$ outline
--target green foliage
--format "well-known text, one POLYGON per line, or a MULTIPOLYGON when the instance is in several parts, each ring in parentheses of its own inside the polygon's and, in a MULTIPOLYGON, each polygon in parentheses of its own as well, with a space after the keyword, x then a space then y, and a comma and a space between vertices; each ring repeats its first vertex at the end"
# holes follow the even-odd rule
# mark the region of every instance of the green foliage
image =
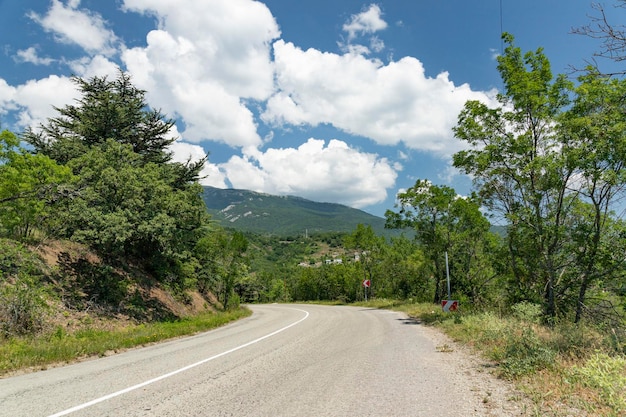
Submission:
POLYGON ((184 188, 176 188, 168 166, 151 163, 144 164, 140 155, 133 152, 130 146, 107 140, 101 147, 94 147, 83 155, 72 160, 70 164, 79 177, 78 185, 81 191, 61 215, 63 227, 60 233, 74 240, 88 244, 108 259, 138 258, 143 259, 148 267, 163 280, 172 269, 178 274, 184 270, 184 265, 189 259, 186 255, 201 234, 207 218, 197 187, 190 185, 184 188))
POLYGON ((21 275, 14 279, 9 283, 4 281, 0 274, 0 335, 5 338, 36 333, 44 327, 47 310, 45 294, 38 281, 28 276, 21 275))
POLYGON ((245 236, 239 232, 230 233, 220 230, 216 230, 199 239, 194 250, 195 255, 200 262, 199 279, 201 289, 213 288, 219 296, 224 308, 227 309, 238 305, 240 301, 240 296, 234 292, 236 284, 247 277, 249 264, 246 254, 249 243, 245 236))
POLYGON ((587 293, 598 280, 612 281, 622 276, 623 262, 622 250, 608 249, 614 244, 621 246, 623 239, 604 238, 617 235, 621 226, 612 219, 612 207, 626 184, 624 165, 626 158, 626 138, 623 134, 624 114, 623 96, 626 91, 626 81, 603 78, 592 72, 581 77, 576 87, 562 75, 553 77, 548 60, 541 49, 523 54, 513 43, 513 36, 505 34, 506 51, 497 61, 506 91, 498 97, 500 108, 490 108, 477 101, 467 102, 454 130, 457 137, 473 147, 454 155, 454 165, 473 178, 483 203, 491 212, 504 218, 509 224, 506 237, 507 263, 500 262, 496 271, 509 278, 506 288, 510 302, 528 301, 542 303, 545 317, 552 322, 575 311, 574 321, 579 322, 585 309, 587 293))
POLYGON ((43 155, 32 155, 19 146, 19 141, 15 135, 7 130, 0 132, 0 234, 23 239, 31 237, 35 230, 43 230, 46 226, 46 222, 53 212, 53 208, 60 198, 64 196, 71 178, 71 173, 69 169, 58 165, 51 159, 43 155))
POLYGON ((82 95, 77 104, 55 109, 60 113, 59 117, 49 119, 48 123, 41 126, 41 131, 28 130, 24 137, 38 152, 46 155, 61 163, 66 163, 92 148, 97 147, 110 140, 130 146, 134 153, 141 155, 142 159, 147 162, 162 163, 169 162, 172 158, 166 148, 176 139, 168 134, 175 122, 171 120, 166 120, 158 110, 149 110, 144 98, 145 92, 133 86, 129 75, 120 71, 116 80, 109 80, 105 77, 94 77, 88 80, 77 77, 72 78, 82 95))
POLYGON ((32 334, 44 328, 47 309, 45 289, 41 282, 41 278, 44 274, 44 263, 19 243, 6 239, 0 238, 0 336, 5 338, 20 335, 32 334))
POLYGON ((145 92, 134 87, 128 75, 121 71, 115 80, 97 77, 88 80, 73 78, 82 95, 76 104, 57 109, 61 116, 49 120, 36 131, 31 128, 23 137, 32 145, 41 157, 45 155, 70 167, 77 177, 72 198, 63 201, 55 215, 55 234, 89 245, 108 261, 140 260, 150 272, 174 288, 183 289, 195 284, 196 261, 192 255, 194 245, 203 233, 208 220, 206 209, 200 196, 201 188, 197 183, 198 174, 204 162, 182 164, 173 162, 168 147, 176 139, 169 134, 174 122, 166 119, 160 112, 149 109, 144 98, 145 92))
POLYGON ((542 313, 542 309, 541 305, 535 304, 529 302, 523 301, 525 302, 518 303, 512 306, 511 309, 514 317, 515 317, 522 321, 529 323, 539 324, 541 320, 542 313))
POLYGON ((494 359, 499 360, 502 371, 505 376, 512 377, 517 377, 534 373, 539 370, 548 368, 553 366, 556 356, 556 352, 539 337, 533 327, 527 325, 523 327, 521 332, 515 332, 511 331, 507 332, 504 346, 500 357, 494 357, 494 359))
POLYGON ((417 241, 422 245, 422 249, 434 277, 434 294, 433 301, 437 303, 444 298, 444 287, 449 269, 451 280, 451 287, 457 297, 467 297, 473 304, 487 299, 491 284, 497 274, 494 266, 498 245, 497 237, 489 232, 490 224, 479 210, 480 204, 476 196, 460 198, 452 188, 445 186, 436 186, 426 180, 418 180, 413 187, 398 195, 398 212, 386 211, 387 227, 392 228, 410 227, 414 229, 417 241), (445 260, 446 253, 449 254, 448 271, 445 260))

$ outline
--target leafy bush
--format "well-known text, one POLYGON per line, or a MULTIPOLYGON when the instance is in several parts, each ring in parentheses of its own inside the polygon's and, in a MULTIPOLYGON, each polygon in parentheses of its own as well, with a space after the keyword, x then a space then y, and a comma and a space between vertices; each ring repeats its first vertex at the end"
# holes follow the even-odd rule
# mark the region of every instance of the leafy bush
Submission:
POLYGON ((38 257, 24 246, 18 242, 10 239, 0 238, 0 276, 11 277, 15 277, 20 273, 36 277, 44 275, 44 264, 38 257))
POLYGON ((8 239, 0 239, 0 336, 5 337, 34 333, 43 327, 45 315, 46 305, 44 297, 45 293, 39 278, 44 275, 42 260, 19 243, 8 239))
POLYGON ((504 357, 500 365, 505 375, 514 377, 531 374, 541 369, 552 367, 556 358, 556 353, 546 342, 541 339, 532 327, 529 326, 524 328, 520 334, 514 334, 517 332, 509 332, 507 336, 504 352, 504 357))
POLYGON ((32 277, 25 276, 17 279, 15 283, 2 282, 0 289, 0 334, 6 338, 19 335, 23 335, 35 333, 43 327, 47 305, 43 296, 44 292, 37 284, 32 277))
POLYGON ((511 307, 514 317, 515 317, 522 321, 530 323, 540 323, 543 313, 541 305, 524 301, 514 305, 511 307))

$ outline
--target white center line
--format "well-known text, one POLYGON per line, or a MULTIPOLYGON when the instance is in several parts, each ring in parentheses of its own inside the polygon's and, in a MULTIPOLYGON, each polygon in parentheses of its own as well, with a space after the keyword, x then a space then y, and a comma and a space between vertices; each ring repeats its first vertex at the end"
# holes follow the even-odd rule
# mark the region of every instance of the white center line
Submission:
POLYGON ((47 417, 57 417, 64 416, 69 414, 89 407, 146 386, 165 379, 193 368, 213 360, 229 354, 264 340, 284 331, 300 323, 308 318, 309 314, 307 311, 298 309, 291 309, 305 313, 305 316, 299 320, 291 324, 266 335, 236 347, 200 361, 176 370, 160 376, 104 396, 51 415, 47 417))

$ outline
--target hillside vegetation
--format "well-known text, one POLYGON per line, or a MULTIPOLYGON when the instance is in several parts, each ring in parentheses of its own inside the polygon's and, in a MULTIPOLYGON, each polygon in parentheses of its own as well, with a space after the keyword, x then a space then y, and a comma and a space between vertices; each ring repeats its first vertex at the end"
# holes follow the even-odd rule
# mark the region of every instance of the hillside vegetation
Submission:
POLYGON ((20 137, 6 130, 0 134, 0 337, 9 338, 49 331, 56 323, 70 327, 82 318, 89 322, 119 318, 138 322, 172 320, 204 311, 237 308, 239 302, 233 296, 233 280, 245 271, 244 253, 247 243, 237 234, 228 233, 212 224, 201 196, 198 174, 204 161, 185 164, 174 162, 167 147, 175 140, 169 133, 173 123, 158 112, 149 110, 144 100, 144 92, 135 88, 125 73, 112 80, 96 77, 89 80, 73 79, 82 95, 77 103, 58 110, 59 116, 27 131, 20 137), (28 142, 29 148, 21 146, 22 141, 28 142))

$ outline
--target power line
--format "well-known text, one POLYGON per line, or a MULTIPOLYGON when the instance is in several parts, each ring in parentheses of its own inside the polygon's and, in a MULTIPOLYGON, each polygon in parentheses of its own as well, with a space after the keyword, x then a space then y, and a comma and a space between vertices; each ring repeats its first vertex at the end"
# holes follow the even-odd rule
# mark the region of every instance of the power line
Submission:
POLYGON ((500 26, 501 54, 504 54, 504 43, 502 37, 503 32, 504 34, 503 25, 503 13, 502 0, 499 0, 500 12, 500 26))

